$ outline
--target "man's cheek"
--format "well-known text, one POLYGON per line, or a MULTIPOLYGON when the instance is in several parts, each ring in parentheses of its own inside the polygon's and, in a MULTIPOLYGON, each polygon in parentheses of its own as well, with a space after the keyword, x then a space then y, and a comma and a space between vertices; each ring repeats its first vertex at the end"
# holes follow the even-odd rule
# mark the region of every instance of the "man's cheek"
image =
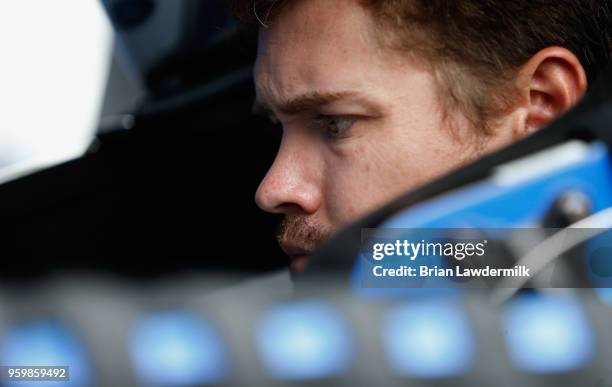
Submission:
POLYGON ((372 166, 365 164, 354 163, 350 170, 344 170, 340 173, 334 175, 330 180, 327 200, 329 215, 335 225, 343 226, 353 221, 375 209, 380 205, 384 204, 388 198, 382 185, 373 172, 372 166))
POLYGON ((358 218, 362 211, 364 196, 365 192, 361 183, 357 183, 355 176, 348 171, 336 169, 336 173, 332 173, 328 175, 324 196, 325 195, 326 210, 332 224, 336 227, 341 227, 358 218))
POLYGON ((326 164, 324 191, 329 217, 335 225, 345 225, 384 205, 393 198, 409 188, 412 177, 409 171, 410 162, 401 150, 401 145, 388 136, 382 136, 385 128, 371 128, 375 129, 371 135, 354 140, 342 147, 342 155, 331 155, 326 164))

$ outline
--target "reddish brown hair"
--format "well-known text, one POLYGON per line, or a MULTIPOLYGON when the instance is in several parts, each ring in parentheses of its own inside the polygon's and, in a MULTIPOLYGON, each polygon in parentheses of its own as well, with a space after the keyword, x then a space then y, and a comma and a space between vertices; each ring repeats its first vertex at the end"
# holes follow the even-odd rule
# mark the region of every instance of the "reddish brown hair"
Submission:
MULTIPOLYGON (((381 31, 396 47, 417 53, 436 69, 444 101, 448 107, 461 109, 468 119, 477 126, 486 128, 486 122, 508 106, 508 99, 514 94, 508 88, 515 72, 535 54, 546 47, 561 46, 573 52, 584 67, 589 83, 596 78, 609 60, 612 49, 612 0, 357 0, 380 21, 381 31)), ((238 16, 243 20, 265 24, 270 23, 284 5, 295 0, 236 0, 234 5, 238 16)))

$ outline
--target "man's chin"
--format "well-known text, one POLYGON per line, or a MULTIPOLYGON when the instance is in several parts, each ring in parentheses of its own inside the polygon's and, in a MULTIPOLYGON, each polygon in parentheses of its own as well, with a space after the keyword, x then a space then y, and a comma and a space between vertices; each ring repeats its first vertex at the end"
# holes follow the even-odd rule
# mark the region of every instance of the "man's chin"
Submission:
POLYGON ((294 274, 301 273, 305 271, 307 267, 310 260, 310 256, 308 255, 299 255, 292 257, 291 262, 289 267, 291 272, 294 274))

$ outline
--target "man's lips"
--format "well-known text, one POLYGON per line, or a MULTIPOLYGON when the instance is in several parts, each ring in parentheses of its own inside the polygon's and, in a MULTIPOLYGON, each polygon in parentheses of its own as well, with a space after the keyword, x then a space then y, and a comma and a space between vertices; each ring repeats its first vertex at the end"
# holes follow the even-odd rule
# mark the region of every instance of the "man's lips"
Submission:
POLYGON ((290 270, 295 273, 296 272, 301 272, 305 270, 307 266, 309 258, 312 252, 312 251, 301 247, 297 245, 286 242, 281 242, 280 244, 281 248, 287 255, 291 257, 290 270))

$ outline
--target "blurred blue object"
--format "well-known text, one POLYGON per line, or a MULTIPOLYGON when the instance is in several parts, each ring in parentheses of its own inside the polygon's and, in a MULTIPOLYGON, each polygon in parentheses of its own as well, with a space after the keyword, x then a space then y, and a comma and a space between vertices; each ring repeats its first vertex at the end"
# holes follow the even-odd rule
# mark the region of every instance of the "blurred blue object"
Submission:
POLYGON ((273 377, 284 380, 308 380, 334 377, 348 370, 352 362, 353 342, 346 323, 336 310, 329 305, 317 302, 305 302, 278 306, 268 310, 258 322, 256 334, 257 343, 263 363, 267 370, 273 377))
POLYGON ((143 317, 134 327, 131 345, 131 354, 139 382, 147 386, 186 386, 217 383, 224 380, 229 371, 229 354, 217 330, 209 323, 185 312, 162 312, 143 317))
POLYGON ((467 372, 473 363, 476 350, 475 340, 466 317, 459 303, 439 300, 429 300, 425 302, 403 304, 390 311, 384 324, 382 333, 388 360, 393 371, 397 374, 404 377, 412 377, 425 379, 451 377, 467 372))
POLYGON ((596 288, 595 290, 596 294, 601 301, 607 304, 608 304, 612 305, 612 288, 596 288))
POLYGON ((0 365, 7 366, 13 365, 18 366, 69 366, 69 381, 30 381, 8 382, 6 386, 35 387, 42 387, 51 386, 55 387, 84 386, 90 385, 93 380, 91 366, 85 348, 72 331, 58 322, 50 321, 40 321, 14 326, 6 331, 0 345, 0 365))
POLYGON ((505 312, 504 325, 506 333, 506 339, 513 362, 523 371, 548 374, 573 371, 586 365, 593 356, 595 351, 595 339, 589 323, 578 301, 572 297, 566 296, 525 295, 510 303, 505 312))

